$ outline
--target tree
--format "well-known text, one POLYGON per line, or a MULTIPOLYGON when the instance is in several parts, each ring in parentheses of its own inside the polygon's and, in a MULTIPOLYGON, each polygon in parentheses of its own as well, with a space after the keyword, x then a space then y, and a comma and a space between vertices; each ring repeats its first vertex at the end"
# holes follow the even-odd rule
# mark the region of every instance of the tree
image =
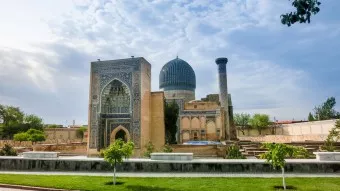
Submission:
POLYGON ((329 97, 325 102, 320 105, 315 107, 314 110, 315 114, 314 118, 318 120, 325 120, 339 118, 339 112, 335 111, 334 106, 335 108, 336 102, 336 101, 334 97, 329 97))
POLYGON ((8 126, 10 125, 23 123, 24 115, 24 114, 20 109, 19 107, 8 106, 0 105, 0 119, 2 119, 4 126, 8 126))
POLYGON ((320 4, 322 3, 317 0, 292 0, 292 6, 296 8, 296 11, 284 14, 281 15, 281 21, 283 25, 287 25, 289 27, 293 24, 297 22, 302 23, 306 23, 306 22, 310 23, 311 16, 317 14, 320 10, 319 6, 322 5, 320 4))
POLYGON ((26 132, 29 136, 28 142, 29 141, 33 142, 32 143, 40 141, 45 141, 45 136, 44 132, 39 130, 34 129, 30 129, 26 132))
POLYGON ((133 142, 130 141, 126 143, 122 140, 121 139, 117 139, 114 143, 109 146, 104 152, 104 160, 111 164, 113 166, 114 170, 113 184, 115 185, 116 183, 116 167, 117 163, 122 163, 123 161, 123 157, 127 158, 131 156, 133 153, 134 146, 133 142))
POLYGON ((29 114, 31 115, 26 115, 24 118, 24 123, 29 124, 30 128, 32 128, 42 130, 43 128, 43 122, 42 118, 39 117, 33 114, 29 114))
POLYGON ((268 115, 264 114, 254 114, 254 116, 249 120, 250 124, 252 127, 257 129, 260 135, 261 135, 262 130, 268 128, 269 124, 270 124, 269 117, 268 115))
POLYGON ((87 130, 87 128, 85 127, 81 127, 76 130, 76 134, 77 138, 80 138, 82 143, 83 141, 84 135, 87 130))
POLYGON ((39 129, 41 130, 43 126, 42 121, 43 120, 35 115, 26 115, 21 111, 19 107, 0 105, 0 118, 2 122, 1 126, 0 127, 0 137, 9 139, 13 138, 13 135, 20 132, 24 132, 30 129, 30 128, 39 129))
POLYGON ((23 133, 18 133, 14 135, 13 139, 15 140, 13 141, 21 141, 19 142, 24 141, 28 141, 29 139, 29 135, 25 132, 21 132, 23 133))
POLYGON ((308 152, 305 148, 288 145, 279 143, 264 143, 261 148, 265 148, 269 150, 265 153, 260 155, 261 159, 266 159, 266 162, 271 164, 271 166, 275 169, 279 167, 282 171, 282 181, 284 190, 286 190, 286 186, 284 172, 285 162, 286 164, 285 158, 289 157, 292 158, 304 157, 308 156, 308 152))
POLYGON ((308 116, 308 121, 315 121, 315 120, 311 112, 310 112, 308 116))
POLYGON ((234 119, 235 124, 237 128, 237 129, 241 131, 244 136, 245 134, 245 129, 249 127, 249 123, 250 119, 251 118, 249 114, 242 113, 240 114, 235 114, 234 119))
POLYGON ((179 108, 176 102, 174 101, 173 101, 169 103, 165 102, 165 124, 166 143, 176 143, 176 142, 177 122, 179 113, 179 108))

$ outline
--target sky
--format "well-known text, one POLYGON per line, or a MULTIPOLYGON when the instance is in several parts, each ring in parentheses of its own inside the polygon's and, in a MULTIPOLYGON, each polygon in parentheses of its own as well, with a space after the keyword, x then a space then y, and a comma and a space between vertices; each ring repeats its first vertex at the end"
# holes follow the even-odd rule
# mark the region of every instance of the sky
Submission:
MULTIPOLYGON (((196 74, 196 100, 212 93, 218 93, 217 66, 214 61, 218 57, 227 57, 229 61, 227 66, 228 78, 228 90, 231 94, 235 113, 265 113, 278 120, 305 120, 312 109, 332 96, 340 101, 340 67, 338 63, 340 59, 340 15, 333 11, 340 9, 340 0, 321 0, 322 4, 320 13, 314 16, 310 24, 298 24, 288 27, 281 24, 280 14, 292 11, 291 2, 287 0, 136 0, 60 0, 56 1, 36 0, 1 0, 0 17, 0 104, 18 106, 26 113, 41 116, 45 123, 53 123, 70 125, 74 119, 76 124, 87 124, 88 109, 90 62, 98 59, 107 60, 135 57, 143 57, 152 64, 152 91, 159 91, 158 75, 163 65, 177 56, 191 64, 196 74)), ((340 111, 340 103, 335 108, 340 111)))

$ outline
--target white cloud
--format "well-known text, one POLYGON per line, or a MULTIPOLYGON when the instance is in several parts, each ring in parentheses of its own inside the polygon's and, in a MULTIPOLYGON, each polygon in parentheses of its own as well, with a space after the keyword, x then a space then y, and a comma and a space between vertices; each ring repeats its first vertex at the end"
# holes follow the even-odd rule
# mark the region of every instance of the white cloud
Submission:
MULTIPOLYGON (((74 0, 71 7, 70 1, 66 1, 50 4, 45 1, 34 1, 34 6, 28 7, 31 23, 26 25, 22 20, 27 14, 19 14, 14 22, 20 24, 22 28, 27 29, 29 35, 25 37, 25 31, 8 24, 10 29, 0 32, 0 36, 7 33, 7 38, 0 37, 0 41, 7 40, 1 46, 11 46, 10 50, 0 52, 5 56, 0 59, 0 80, 7 80, 11 86, 18 86, 22 83, 28 86, 36 86, 41 90, 54 92, 53 96, 58 98, 59 106, 56 110, 55 116, 45 116, 50 120, 66 118, 70 121, 73 117, 86 122, 87 112, 89 62, 97 58, 103 59, 115 59, 133 56, 144 56, 152 65, 152 90, 158 90, 158 75, 162 66, 177 55, 190 63, 196 72, 197 82, 197 99, 208 93, 217 93, 217 67, 214 61, 216 57, 225 56, 229 57, 229 90, 233 95, 234 105, 236 109, 252 112, 266 112, 283 118, 302 117, 308 108, 303 106, 301 99, 305 92, 300 82, 308 80, 308 74, 300 70, 285 67, 271 60, 261 59, 256 56, 256 51, 246 51, 238 44, 233 43, 231 35, 241 31, 246 31, 254 29, 269 30, 281 30, 280 21, 277 14, 285 11, 286 3, 269 0, 189 1, 132 1, 74 0), (63 113, 66 109, 71 110, 66 117, 63 113), (67 103, 76 103, 72 110, 67 103), (300 112, 295 112, 297 106, 303 108, 300 112), (18 41, 13 40, 17 36, 23 37, 18 41), (13 36, 9 35, 11 32, 15 32, 13 36), (21 42, 24 46, 18 46, 21 42), (36 36, 31 36, 36 32, 36 36)), ((8 11, 13 10, 19 2, 15 2, 8 7, 8 11)), ((20 11, 25 7, 21 6, 20 11)))

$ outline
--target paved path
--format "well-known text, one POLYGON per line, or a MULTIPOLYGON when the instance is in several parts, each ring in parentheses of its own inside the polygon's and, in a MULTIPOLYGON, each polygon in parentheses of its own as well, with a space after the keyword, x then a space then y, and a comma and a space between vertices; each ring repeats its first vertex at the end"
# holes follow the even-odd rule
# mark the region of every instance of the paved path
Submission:
MULTIPOLYGON (((281 173, 263 173, 253 174, 247 173, 249 174, 243 173, 125 173, 119 172, 115 174, 119 177, 260 177, 264 178, 281 177, 281 173)), ((103 172, 104 173, 98 172, 33 172, 13 171, 0 171, 0 174, 19 174, 42 175, 60 175, 93 176, 113 176, 113 173, 103 172)), ((315 174, 292 173, 288 173, 284 175, 287 177, 340 177, 340 173, 315 174)))

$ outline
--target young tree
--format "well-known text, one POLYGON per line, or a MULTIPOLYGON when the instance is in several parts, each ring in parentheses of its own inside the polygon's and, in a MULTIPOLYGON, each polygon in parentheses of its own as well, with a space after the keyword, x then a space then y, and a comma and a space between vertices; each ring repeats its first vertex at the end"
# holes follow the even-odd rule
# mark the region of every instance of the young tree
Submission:
POLYGON ((270 123, 269 118, 269 116, 265 114, 254 114, 254 115, 250 120, 250 124, 252 127, 257 129, 260 135, 261 135, 263 129, 269 128, 268 127, 270 123))
POLYGON ((25 132, 21 133, 18 133, 14 135, 13 140, 16 141, 20 141, 20 142, 24 141, 28 141, 29 139, 29 135, 25 132))
POLYGON ((305 148, 288 145, 279 143, 264 143, 261 148, 265 148, 269 150, 268 151, 260 156, 262 159, 266 159, 266 162, 271 164, 271 166, 275 169, 279 167, 282 171, 282 181, 284 190, 286 190, 286 184, 285 179, 284 172, 285 162, 286 164, 285 158, 289 157, 292 158, 300 157, 304 157, 308 156, 308 152, 305 148))
POLYGON ((249 126, 249 124, 250 118, 251 118, 249 114, 242 113, 240 114, 235 114, 234 117, 234 121, 237 128, 237 129, 241 131, 244 136, 245 134, 244 130, 245 131, 249 126))
POLYGON ((166 143, 175 143, 176 141, 177 123, 177 121, 179 113, 179 108, 176 102, 174 101, 173 101, 169 103, 165 102, 164 114, 165 118, 165 129, 166 139, 166 143))
POLYGON ((320 10, 319 6, 322 5, 320 4, 322 3, 317 0, 292 0, 292 6, 297 9, 296 10, 295 12, 292 12, 284 14, 281 15, 281 21, 283 25, 287 25, 289 27, 293 24, 297 22, 302 23, 306 23, 306 22, 310 23, 310 20, 311 16, 317 14, 320 10))
POLYGON ((104 160, 111 164, 113 166, 114 170, 113 184, 115 185, 116 183, 116 167, 117 163, 122 163, 124 157, 126 158, 130 157, 133 153, 134 146, 133 142, 130 141, 126 143, 122 140, 120 139, 118 139, 106 149, 104 151, 104 160))
POLYGON ((311 112, 310 112, 308 116, 308 121, 315 121, 315 120, 311 112))

